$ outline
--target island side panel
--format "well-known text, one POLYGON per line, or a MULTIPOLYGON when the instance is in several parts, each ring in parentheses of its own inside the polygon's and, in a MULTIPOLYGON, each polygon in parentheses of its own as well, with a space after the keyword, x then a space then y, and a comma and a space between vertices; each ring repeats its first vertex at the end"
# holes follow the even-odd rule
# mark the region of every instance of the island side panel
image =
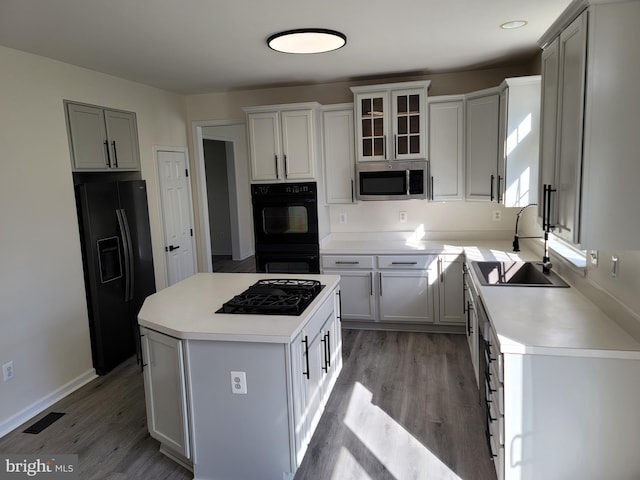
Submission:
POLYGON ((262 343, 205 341, 189 340, 186 348, 190 382, 194 453, 194 479, 222 478, 229 479, 242 479, 255 478, 280 480, 291 471, 291 460, 286 353, 288 345, 262 343), (231 371, 246 372, 247 394, 232 394, 231 371))

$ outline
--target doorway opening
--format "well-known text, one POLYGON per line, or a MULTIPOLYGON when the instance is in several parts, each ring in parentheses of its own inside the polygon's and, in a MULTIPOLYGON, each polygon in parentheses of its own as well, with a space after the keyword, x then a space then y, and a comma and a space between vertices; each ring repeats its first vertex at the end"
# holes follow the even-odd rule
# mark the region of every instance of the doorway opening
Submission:
POLYGON ((254 250, 249 173, 248 153, 245 122, 218 122, 194 122, 194 144, 197 164, 198 186, 198 208, 201 225, 200 234, 200 271, 252 271, 254 250))

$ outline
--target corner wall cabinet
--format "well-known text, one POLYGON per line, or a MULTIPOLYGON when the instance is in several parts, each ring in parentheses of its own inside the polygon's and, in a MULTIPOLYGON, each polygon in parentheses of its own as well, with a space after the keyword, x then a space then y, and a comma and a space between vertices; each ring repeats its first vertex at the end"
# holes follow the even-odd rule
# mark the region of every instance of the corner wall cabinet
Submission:
POLYGON ((354 175, 355 165, 354 123, 353 104, 336 104, 338 105, 323 106, 322 119, 324 167, 325 182, 325 199, 328 204, 347 204, 355 202, 355 179, 354 175))
POLYGON ((640 2, 636 0, 610 3, 584 0, 573 4, 538 42, 543 48, 543 119, 541 183, 553 185, 551 223, 555 225, 554 233, 584 249, 609 249, 636 250, 640 248, 640 219, 635 211, 640 199, 637 181, 640 176, 640 164, 637 160, 637 115, 640 108, 638 89, 640 82, 640 65, 636 46, 640 41, 636 19, 640 17, 640 2))
POLYGON ((274 182, 287 181, 314 180, 316 175, 316 163, 318 158, 319 130, 319 104, 315 103, 244 108, 247 115, 251 169, 251 179, 256 182, 267 181, 274 182))
POLYGON ((538 201, 539 146, 540 142, 540 108, 541 76, 535 76, 508 78, 501 84, 500 99, 499 133, 498 178, 503 178, 498 191, 498 202, 503 204, 507 207, 522 207, 538 201))
POLYGON ((78 172, 89 171, 97 172, 104 171, 136 171, 140 169, 140 162, 136 118, 136 113, 65 101, 65 105, 73 170, 78 172))
POLYGON ((351 90, 354 94, 357 154, 357 161, 379 161, 421 159, 427 159, 427 93, 431 81, 422 81, 352 87, 351 90))

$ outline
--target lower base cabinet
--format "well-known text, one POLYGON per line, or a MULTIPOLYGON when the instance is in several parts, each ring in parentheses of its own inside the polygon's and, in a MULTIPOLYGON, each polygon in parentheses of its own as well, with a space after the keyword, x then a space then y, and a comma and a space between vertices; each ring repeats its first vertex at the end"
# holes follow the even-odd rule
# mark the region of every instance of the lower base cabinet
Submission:
POLYGON ((292 479, 305 453, 342 366, 339 288, 335 289, 324 301, 291 344, 227 341, 181 340, 141 327, 143 349, 145 385, 149 429, 152 436, 160 441, 163 453, 193 470, 195 479, 223 478, 228 480, 253 478, 280 480, 292 479), (230 372, 245 372, 247 394, 233 394, 230 372))
POLYGON ((146 328, 140 327, 143 362, 143 378, 144 382, 148 428, 151 436, 161 443, 167 454, 188 465, 191 456, 189 426, 188 421, 188 399, 186 386, 183 341, 146 328))
POLYGON ((324 273, 340 275, 342 293, 342 319, 351 322, 360 322, 440 326, 445 327, 460 327, 460 333, 466 321, 463 291, 463 272, 464 254, 422 254, 420 255, 322 255, 322 268, 324 273))

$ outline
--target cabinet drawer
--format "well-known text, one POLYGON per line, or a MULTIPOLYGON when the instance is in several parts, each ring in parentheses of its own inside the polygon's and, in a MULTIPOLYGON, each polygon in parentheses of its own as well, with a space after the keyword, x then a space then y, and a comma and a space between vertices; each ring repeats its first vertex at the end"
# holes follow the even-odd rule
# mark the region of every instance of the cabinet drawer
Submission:
POLYGON ((374 266, 374 256, 354 255, 322 255, 322 267, 325 269, 329 268, 352 269, 372 269, 374 266))
POLYGON ((383 269, 417 269, 426 270, 430 268, 432 264, 437 266, 437 255, 382 255, 377 257, 378 268, 383 269))

